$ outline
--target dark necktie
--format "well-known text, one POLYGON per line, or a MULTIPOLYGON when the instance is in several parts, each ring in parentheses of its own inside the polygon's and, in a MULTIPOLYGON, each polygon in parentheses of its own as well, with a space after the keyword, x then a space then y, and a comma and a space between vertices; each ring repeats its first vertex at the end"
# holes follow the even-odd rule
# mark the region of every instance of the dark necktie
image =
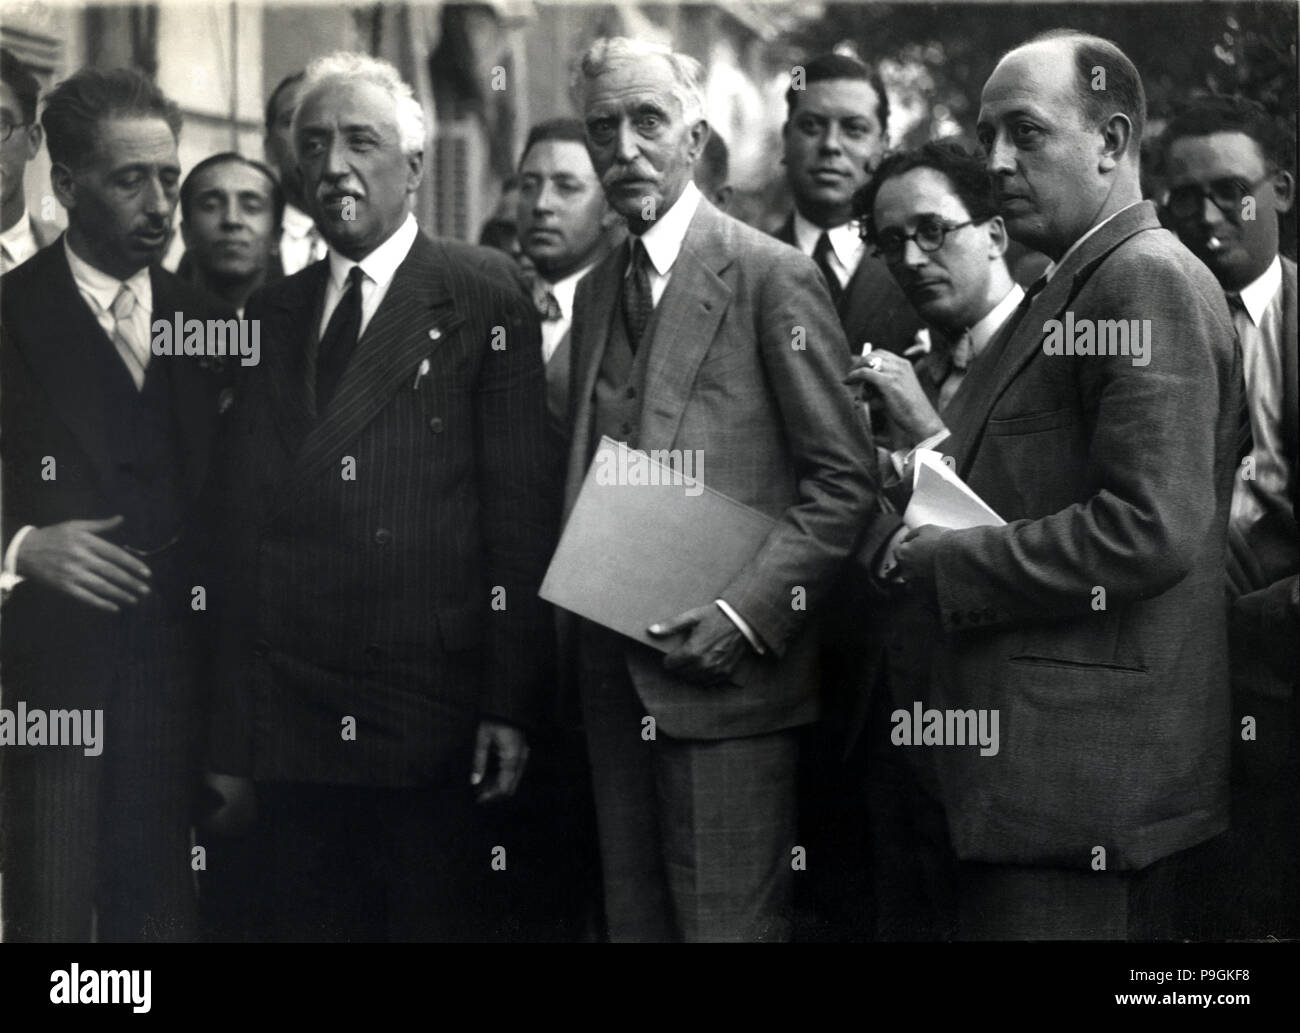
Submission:
POLYGON ((1238 328, 1242 320, 1249 321, 1250 318, 1239 293, 1224 292, 1234 324, 1235 345, 1242 360, 1243 377, 1241 399, 1238 416, 1236 438, 1238 465, 1253 451, 1253 436, 1250 420, 1250 410, 1244 382, 1244 356, 1241 333, 1238 328))
POLYGON ((830 263, 830 257, 832 249, 828 234, 824 230, 819 237, 812 256, 820 271, 826 283, 834 303, 838 306, 843 294, 843 289, 835 272, 830 263))
POLYGON ((361 321, 361 285, 364 274, 359 266, 353 266, 349 272, 344 292, 333 312, 318 349, 316 397, 317 413, 324 412, 345 370, 357 342, 361 321))
POLYGON ((630 242, 629 273, 624 277, 623 298, 623 312, 630 348, 635 353, 643 335, 653 309, 653 299, 647 267, 648 258, 642 241, 637 237, 630 242))

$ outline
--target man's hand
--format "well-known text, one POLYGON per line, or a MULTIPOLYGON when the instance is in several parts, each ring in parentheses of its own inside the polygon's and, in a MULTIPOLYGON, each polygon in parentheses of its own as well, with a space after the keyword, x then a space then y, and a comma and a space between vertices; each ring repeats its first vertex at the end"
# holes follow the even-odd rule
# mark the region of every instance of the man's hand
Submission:
POLYGON ((847 385, 869 384, 879 391, 891 419, 907 439, 903 442, 897 442, 895 447, 910 447, 943 430, 943 422, 922 389, 911 362, 888 351, 873 351, 863 356, 852 356, 852 368, 843 381, 847 385))
POLYGON ((529 754, 526 736, 522 730, 500 722, 483 719, 477 729, 471 784, 478 787, 476 802, 483 803, 500 798, 508 798, 514 794, 523 776, 529 754), (494 754, 496 761, 491 779, 484 783, 494 754))
POLYGON ((667 655, 663 661, 665 670, 697 684, 712 685, 726 682, 741 658, 750 647, 742 633, 717 605, 711 603, 682 613, 668 621, 650 625, 649 634, 659 637, 689 630, 689 636, 678 648, 667 655))
POLYGON ((898 564, 897 577, 909 584, 932 585, 935 580, 935 557, 939 538, 946 533, 947 529, 934 525, 924 525, 907 533, 895 554, 898 564))
POLYGON ((119 515, 103 520, 73 520, 31 530, 21 542, 16 562, 16 573, 104 612, 116 613, 124 606, 135 606, 150 590, 148 582, 152 574, 147 566, 122 548, 99 536, 104 532, 115 530, 125 519, 119 515))

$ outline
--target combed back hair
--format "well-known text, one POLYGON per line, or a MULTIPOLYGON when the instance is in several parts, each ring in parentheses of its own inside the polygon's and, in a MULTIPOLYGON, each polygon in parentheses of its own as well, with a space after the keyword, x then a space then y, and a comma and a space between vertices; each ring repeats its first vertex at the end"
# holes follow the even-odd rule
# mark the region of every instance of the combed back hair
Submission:
MULTIPOLYGON (((877 72, 853 57, 832 53, 818 55, 803 65, 803 86, 818 82, 841 80, 863 81, 870 85, 877 98, 877 118, 883 134, 887 134, 890 111, 888 97, 882 80, 877 72)), ((793 117, 802 90, 796 90, 792 85, 786 92, 787 120, 793 117)))
POLYGON ((0 79, 14 94, 19 105, 21 118, 26 124, 36 121, 36 111, 40 88, 39 82, 27 66, 8 49, 0 47, 0 79))
POLYGON ((703 174, 706 181, 715 191, 728 183, 729 173, 729 149, 723 137, 715 131, 711 131, 696 169, 697 174, 703 174))
POLYGON ((535 145, 548 141, 570 142, 585 146, 586 140, 585 127, 580 119, 573 117, 557 117, 536 124, 529 131, 520 159, 520 165, 535 145))
POLYGON ((854 216, 861 221, 866 239, 875 243, 876 229, 872 213, 877 195, 884 183, 919 168, 931 169, 943 175, 974 222, 984 222, 999 212, 985 156, 954 141, 932 141, 914 149, 891 153, 884 158, 868 183, 856 192, 853 199, 854 216))
POLYGON ((265 112, 265 127, 268 132, 273 129, 276 118, 277 101, 284 91, 302 81, 304 77, 305 71, 298 71, 283 78, 272 91, 267 100, 265 112))
MULTIPOLYGON (((1080 112, 1090 125, 1099 125, 1116 112, 1125 115, 1133 126, 1133 143, 1139 146, 1145 129, 1147 114, 1144 88, 1138 71, 1126 54, 1112 41, 1074 29, 1054 29, 1037 35, 1021 46, 1055 40, 1070 40, 1074 45, 1076 92, 1080 112), (1092 85, 1096 68, 1104 69, 1106 88, 1093 90, 1092 85)), ((1133 155, 1136 160, 1139 148, 1135 145, 1133 155)))
POLYGON ((295 140, 299 113, 302 109, 302 101, 321 84, 338 79, 369 82, 383 89, 393 100, 401 148, 407 155, 423 152, 425 145, 425 114, 410 85, 404 81, 396 68, 389 62, 356 52, 338 51, 312 61, 306 69, 299 103, 294 116, 294 130, 295 140))
POLYGON ((148 78, 130 69, 102 69, 87 67, 79 70, 53 88, 47 95, 41 120, 52 161, 74 169, 82 168, 91 157, 97 145, 97 127, 100 122, 111 119, 159 118, 166 122, 175 138, 179 138, 182 122, 179 108, 148 78))
POLYGON ((207 169, 222 164, 230 163, 241 164, 256 170, 266 178, 270 186, 269 194, 273 210, 274 220, 273 225, 279 226, 282 219, 285 203, 283 191, 270 169, 261 162, 247 158, 235 152, 222 152, 203 159, 191 169, 182 182, 179 193, 179 201, 183 221, 189 219, 193 196, 197 188, 197 176, 207 169))
POLYGON ((1254 141, 1266 163, 1272 168, 1284 171, 1293 171, 1296 155, 1296 135, 1257 102, 1241 97, 1212 94, 1187 103, 1176 111, 1161 136, 1160 152, 1162 169, 1171 145, 1179 139, 1222 133, 1240 132, 1254 141))
POLYGON ((667 46, 623 37, 597 38, 580 59, 573 80, 574 92, 584 107, 587 84, 605 72, 612 64, 620 62, 638 63, 657 58, 667 61, 672 71, 674 82, 672 93, 679 103, 683 120, 690 124, 705 118, 706 105, 703 84, 703 71, 699 62, 688 55, 676 52, 667 46))

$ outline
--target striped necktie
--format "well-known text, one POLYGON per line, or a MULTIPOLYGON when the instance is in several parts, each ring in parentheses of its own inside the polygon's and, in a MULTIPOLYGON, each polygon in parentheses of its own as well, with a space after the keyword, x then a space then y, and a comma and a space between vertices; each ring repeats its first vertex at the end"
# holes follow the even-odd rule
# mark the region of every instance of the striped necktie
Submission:
POLYGON ((1236 455, 1239 465, 1253 450, 1254 442, 1250 417, 1250 408, 1244 381, 1244 355, 1242 351, 1243 334, 1240 329, 1243 320, 1249 322, 1250 317, 1239 294, 1234 292, 1224 292, 1234 324, 1236 345, 1242 360, 1243 380, 1237 424, 1236 440, 1236 455))

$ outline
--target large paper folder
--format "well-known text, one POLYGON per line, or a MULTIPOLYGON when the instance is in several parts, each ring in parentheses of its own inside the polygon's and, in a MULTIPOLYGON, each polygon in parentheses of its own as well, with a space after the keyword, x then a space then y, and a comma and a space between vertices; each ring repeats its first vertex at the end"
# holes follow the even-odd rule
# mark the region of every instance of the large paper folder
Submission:
POLYGON ((647 633, 648 626, 715 600, 760 548, 775 524, 775 520, 702 484, 702 463, 682 462, 682 456, 670 453, 672 465, 620 443, 604 436, 599 444, 539 592, 547 601, 664 652, 675 646, 679 638, 655 639, 647 633))

